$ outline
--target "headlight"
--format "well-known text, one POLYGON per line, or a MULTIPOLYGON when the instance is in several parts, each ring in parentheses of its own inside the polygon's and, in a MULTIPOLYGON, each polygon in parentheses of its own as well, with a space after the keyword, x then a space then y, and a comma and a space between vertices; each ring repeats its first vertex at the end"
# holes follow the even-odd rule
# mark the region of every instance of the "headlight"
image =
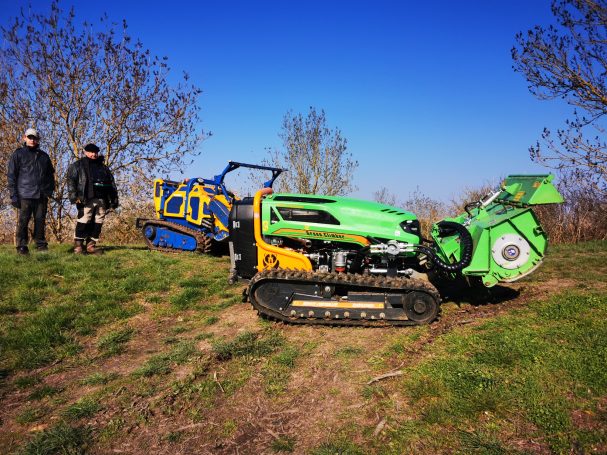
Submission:
POLYGON ((419 220, 415 219, 416 220, 406 220, 401 223, 400 224, 401 228, 406 232, 413 235, 420 236, 420 224, 419 220))

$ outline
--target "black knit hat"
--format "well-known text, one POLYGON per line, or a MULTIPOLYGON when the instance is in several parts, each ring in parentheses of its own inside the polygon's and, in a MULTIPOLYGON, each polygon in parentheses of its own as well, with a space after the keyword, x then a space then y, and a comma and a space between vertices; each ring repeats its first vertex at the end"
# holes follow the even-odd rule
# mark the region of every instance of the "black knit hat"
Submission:
POLYGON ((97 154, 100 150, 99 147, 92 143, 88 143, 84 148, 84 151, 91 152, 97 152, 97 154))

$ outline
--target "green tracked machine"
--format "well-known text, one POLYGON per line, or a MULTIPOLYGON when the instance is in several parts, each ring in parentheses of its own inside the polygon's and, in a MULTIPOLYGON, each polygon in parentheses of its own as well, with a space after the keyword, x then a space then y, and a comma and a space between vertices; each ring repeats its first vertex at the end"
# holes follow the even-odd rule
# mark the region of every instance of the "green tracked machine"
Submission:
POLYGON ((424 239, 420 231, 420 223, 414 214, 392 206, 341 197, 298 194, 273 194, 271 188, 263 188, 252 198, 235 201, 229 216, 229 236, 232 267, 230 281, 250 280, 244 295, 261 315, 286 322, 304 324, 355 325, 409 325, 430 323, 438 317, 441 299, 441 284, 463 279, 490 287, 502 282, 512 282, 532 272, 541 264, 547 245, 547 237, 532 209, 534 205, 560 203, 564 201, 552 183, 553 175, 513 175, 506 178, 501 187, 480 199, 466 205, 464 213, 454 218, 447 218, 432 225, 431 239, 424 239))

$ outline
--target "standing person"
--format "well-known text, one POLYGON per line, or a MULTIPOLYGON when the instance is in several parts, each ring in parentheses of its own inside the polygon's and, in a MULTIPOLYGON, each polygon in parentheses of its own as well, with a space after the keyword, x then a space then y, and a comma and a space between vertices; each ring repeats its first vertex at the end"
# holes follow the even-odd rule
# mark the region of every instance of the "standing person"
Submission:
POLYGON ((109 169, 104 163, 103 157, 99 155, 99 147, 91 143, 84 147, 84 157, 71 164, 67 173, 68 193, 70 202, 77 205, 78 215, 74 239, 74 254, 83 254, 85 247, 88 254, 100 254, 101 250, 95 249, 98 243, 106 213, 108 208, 114 209, 118 207, 118 194, 113 175, 109 169))
POLYGON ((16 247, 19 254, 25 255, 29 254, 28 243, 28 226, 30 219, 34 218, 34 237, 37 251, 48 251, 48 244, 45 238, 45 228, 48 200, 52 195, 55 187, 54 174, 54 168, 48 154, 39 148, 40 136, 35 128, 28 128, 23 136, 24 146, 16 150, 9 159, 7 175, 9 191, 12 205, 19 210, 16 237, 16 247))

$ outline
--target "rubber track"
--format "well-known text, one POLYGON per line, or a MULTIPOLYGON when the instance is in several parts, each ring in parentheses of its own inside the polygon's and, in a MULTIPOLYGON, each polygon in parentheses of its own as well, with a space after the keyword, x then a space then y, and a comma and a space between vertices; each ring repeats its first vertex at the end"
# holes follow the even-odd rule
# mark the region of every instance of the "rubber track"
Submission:
MULTIPOLYGON (((160 220, 148 220, 143 225, 141 230, 143 234, 146 227, 150 225, 157 226, 167 227, 175 231, 190 235, 192 235, 196 240, 197 244, 196 251, 203 254, 210 253, 212 245, 212 240, 196 230, 169 222, 160 220)), ((185 250, 175 248, 157 247, 144 235, 143 235, 145 242, 150 250, 172 253, 183 253, 185 250)))
MULTIPOLYGON (((331 273, 298 271, 282 269, 260 271, 251 279, 248 289, 248 299, 259 314, 272 319, 292 324, 324 325, 341 326, 362 326, 366 327, 377 326, 406 326, 417 325, 416 322, 408 320, 350 319, 294 318, 275 310, 256 301, 254 296, 255 289, 267 281, 280 281, 327 285, 334 285, 347 288, 352 291, 364 287, 366 292, 370 289, 375 289, 379 292, 385 292, 404 293, 414 291, 423 292, 431 295, 440 306, 441 297, 438 291, 430 282, 408 278, 389 278, 381 276, 371 276, 356 274, 331 273)), ((362 312, 366 310, 347 309, 351 312, 356 311, 362 312)))

